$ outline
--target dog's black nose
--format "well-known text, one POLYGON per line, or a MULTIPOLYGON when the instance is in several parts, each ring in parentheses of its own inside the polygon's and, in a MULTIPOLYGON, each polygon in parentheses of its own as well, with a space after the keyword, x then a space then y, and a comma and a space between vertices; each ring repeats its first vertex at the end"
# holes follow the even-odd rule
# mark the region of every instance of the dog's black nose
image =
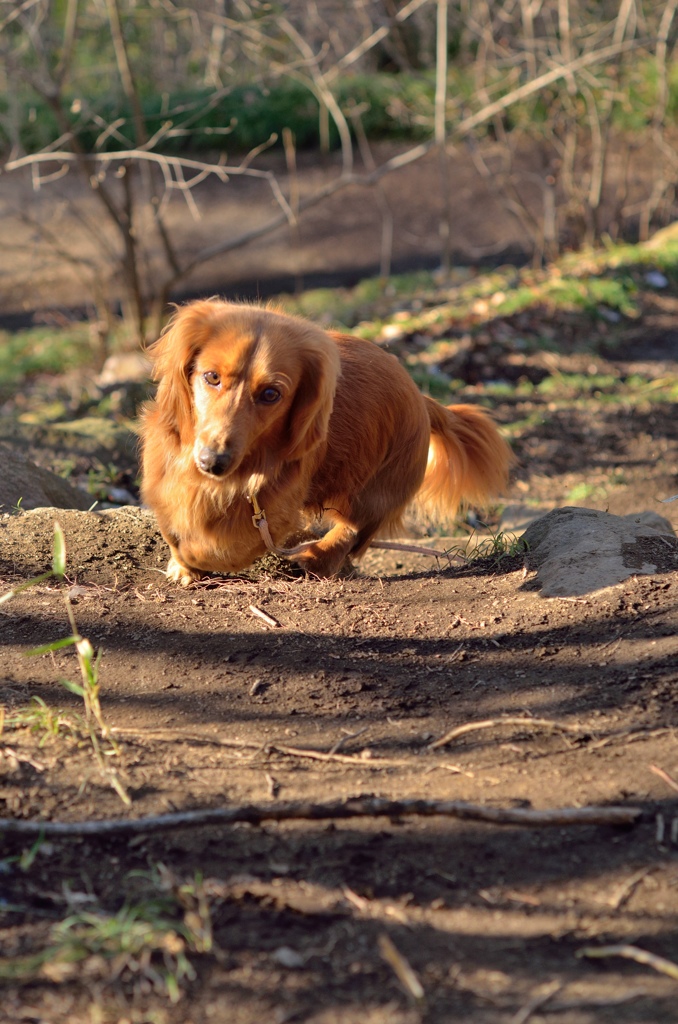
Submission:
POLYGON ((200 469, 204 472, 212 475, 219 476, 225 473, 232 460, 232 454, 228 451, 219 453, 208 447, 203 447, 198 455, 197 462, 200 469))

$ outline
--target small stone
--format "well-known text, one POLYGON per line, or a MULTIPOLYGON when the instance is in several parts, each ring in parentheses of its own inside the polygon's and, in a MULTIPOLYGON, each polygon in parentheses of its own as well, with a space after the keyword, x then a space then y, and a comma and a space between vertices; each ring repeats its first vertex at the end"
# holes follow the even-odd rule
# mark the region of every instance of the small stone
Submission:
POLYGON ((305 962, 305 958, 298 952, 289 947, 283 946, 275 950, 272 955, 272 959, 280 965, 288 969, 298 969, 304 966, 305 962))
POLYGON ((645 275, 645 282, 652 287, 660 289, 668 287, 669 282, 666 276, 658 270, 650 270, 645 275))

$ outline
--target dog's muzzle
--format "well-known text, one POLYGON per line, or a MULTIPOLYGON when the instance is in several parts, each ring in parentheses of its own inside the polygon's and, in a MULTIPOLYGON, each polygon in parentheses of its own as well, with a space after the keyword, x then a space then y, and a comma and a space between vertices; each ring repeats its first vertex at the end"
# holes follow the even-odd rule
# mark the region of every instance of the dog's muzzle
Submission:
POLYGON ((196 461, 198 468, 204 473, 215 476, 222 476, 228 469, 232 461, 232 454, 229 450, 219 453, 208 447, 203 447, 198 454, 196 461))

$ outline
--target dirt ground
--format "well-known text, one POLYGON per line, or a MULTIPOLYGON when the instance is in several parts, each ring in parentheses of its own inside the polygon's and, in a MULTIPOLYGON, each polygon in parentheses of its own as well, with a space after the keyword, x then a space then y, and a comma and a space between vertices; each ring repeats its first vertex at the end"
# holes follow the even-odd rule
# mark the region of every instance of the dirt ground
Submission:
MULTIPOLYGON (((196 973, 175 1007, 130 967, 118 976, 96 954, 7 987, 2 1001, 7 1021, 403 1021, 502 1022, 551 1019, 561 1022, 675 1021, 676 981, 633 962, 579 958, 582 947, 627 943, 676 960, 676 796, 653 764, 678 778, 674 707, 678 664, 675 553, 659 572, 577 600, 542 599, 516 557, 455 570, 412 568, 391 572, 383 554, 370 556, 359 578, 321 582, 275 574, 182 590, 167 585, 157 571, 165 555, 147 512, 109 513, 116 525, 107 529, 94 513, 28 512, 4 524, 23 544, 2 544, 24 576, 49 562, 53 518, 59 517, 70 546, 77 627, 104 651, 100 672, 104 715, 122 746, 115 765, 133 800, 128 812, 95 765, 88 743, 66 736, 37 745, 43 733, 14 728, 3 736, 3 814, 11 817, 70 821, 275 801, 334 801, 360 796, 466 800, 497 808, 626 805, 644 808, 643 820, 632 829, 595 826, 531 829, 463 822, 438 817, 206 827, 132 839, 46 841, 24 870, 14 860, 27 841, 4 838, 2 953, 17 960, 45 945, 49 924, 82 909, 112 914, 154 892, 149 873, 161 864, 184 884, 202 876, 209 902, 214 948, 189 956, 196 973), (425 994, 420 1004, 408 999, 377 945, 385 933, 417 973, 425 994), (453 726, 506 715, 525 721, 469 733, 434 751, 429 745, 453 726), (280 626, 267 627, 251 608, 265 610, 280 626), (553 728, 529 724, 530 717, 558 722, 553 728)), ((45 584, 2 607, 2 697, 9 718, 36 696, 73 717, 78 703, 58 681, 79 678, 72 648, 27 659, 26 649, 68 635, 62 592, 45 584)))
MULTIPOLYGON (((149 512, 128 508, 105 514, 36 510, 0 518, 0 592, 50 567, 54 518, 63 525, 68 551, 66 587, 46 581, 0 606, 0 700, 7 716, 0 740, 0 817, 48 822, 133 818, 204 808, 347 800, 358 797, 465 801, 497 809, 628 806, 643 810, 634 827, 586 825, 524 827, 415 816, 187 827, 149 836, 33 840, 4 834, 0 864, 0 974, 3 1021, 60 1024, 239 1024, 305 1022, 312 1024, 539 1024, 668 1024, 677 1020, 677 969, 633 959, 635 949, 678 962, 678 758, 676 704, 678 673, 678 562, 670 542, 655 572, 579 598, 544 598, 519 554, 450 566, 403 554, 369 553, 353 578, 310 580, 280 565, 182 590, 167 583, 161 572, 167 556, 149 512), (62 684, 80 679, 73 646, 26 658, 26 651, 70 635, 64 593, 69 593, 78 629, 102 654, 99 670, 103 716, 120 748, 102 772, 82 722, 81 699, 62 684), (36 698, 61 711, 59 730, 48 715, 21 718, 36 698), (152 920, 156 932, 135 948, 133 925, 152 920), (496 721, 432 747, 455 726, 496 721), (132 799, 128 810, 111 784, 111 770, 132 799), (423 990, 407 977, 405 960, 423 990)), ((641 324, 626 325, 614 349, 568 350, 566 322, 562 354, 517 354, 511 339, 529 323, 497 324, 454 375, 465 379, 469 398, 489 377, 585 372, 651 381, 643 395, 540 395, 504 397, 494 407, 519 456, 506 519, 568 503, 624 514, 651 508, 676 522, 678 504, 659 504, 678 491, 678 417, 675 402, 655 401, 655 392, 678 370, 677 300, 648 294, 641 324)), ((25 449, 48 466, 61 452, 47 428, 25 433, 25 449)), ((121 444, 123 454, 133 470, 134 445, 121 444)))
MULTIPOLYGON (((97 766, 81 730, 51 738, 44 727, 20 728, 16 717, 37 697, 73 722, 80 702, 59 680, 79 678, 72 647, 27 659, 26 650, 69 635, 62 587, 46 582, 2 606, 0 697, 11 725, 2 736, 4 817, 76 821, 255 803, 337 801, 369 794, 391 799, 464 800, 496 808, 630 805, 644 810, 634 828, 594 826, 519 828, 432 817, 189 828, 147 838, 46 840, 23 868, 28 841, 6 836, 3 845, 3 914, 0 943, 7 966, 50 946, 50 925, 82 912, 113 915, 159 898, 158 871, 184 885, 199 884, 209 907, 213 947, 188 954, 196 975, 182 979, 176 1006, 137 959, 81 950, 74 964, 47 965, 5 983, 3 1014, 7 1021, 216 1021, 411 1022, 667 1022, 676 1020, 676 980, 628 959, 580 957, 582 948, 629 944, 676 961, 677 853, 675 691, 678 674, 678 565, 672 547, 654 573, 578 599, 544 599, 518 555, 452 568, 422 565, 421 556, 370 553, 355 578, 318 582, 279 569, 182 590, 167 584, 159 571, 167 558, 149 513, 125 509, 104 514, 46 510, 4 517, 0 530, 4 585, 8 586, 50 566, 54 518, 66 532, 73 609, 80 632, 103 650, 100 672, 104 716, 122 750, 112 761, 133 802, 128 811, 97 766), (378 945, 386 934, 417 974, 425 995, 418 1001, 406 993, 378 945), (459 724, 508 717, 524 720, 467 733, 434 750, 431 743, 459 724), (266 625, 251 609, 264 610, 278 625, 266 625)), ((620 512, 645 506, 675 483, 678 419, 641 408, 585 421, 592 438, 574 469, 576 433, 585 429, 573 413, 550 431, 523 437, 516 492, 559 503, 573 481, 623 462, 631 483, 612 488, 599 505, 620 512)), ((190 911, 175 903, 173 920, 190 911)))

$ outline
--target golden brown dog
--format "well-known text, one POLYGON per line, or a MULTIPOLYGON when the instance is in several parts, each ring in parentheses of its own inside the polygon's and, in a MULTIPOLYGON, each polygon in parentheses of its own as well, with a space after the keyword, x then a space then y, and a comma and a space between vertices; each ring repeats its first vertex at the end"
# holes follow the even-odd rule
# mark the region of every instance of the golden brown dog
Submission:
POLYGON ((392 534, 411 500, 450 514, 463 502, 483 503, 505 485, 512 455, 488 415, 475 405, 443 406, 422 394, 396 359, 368 341, 325 331, 301 319, 254 306, 205 299, 182 307, 152 350, 159 390, 142 415, 142 498, 155 512, 163 535, 171 549, 167 576, 186 585, 206 572, 236 572, 266 552, 264 542, 252 519, 252 497, 264 508, 273 539, 279 545, 320 519, 328 530, 294 559, 322 577, 337 573, 348 557, 360 557, 374 537, 392 534))

